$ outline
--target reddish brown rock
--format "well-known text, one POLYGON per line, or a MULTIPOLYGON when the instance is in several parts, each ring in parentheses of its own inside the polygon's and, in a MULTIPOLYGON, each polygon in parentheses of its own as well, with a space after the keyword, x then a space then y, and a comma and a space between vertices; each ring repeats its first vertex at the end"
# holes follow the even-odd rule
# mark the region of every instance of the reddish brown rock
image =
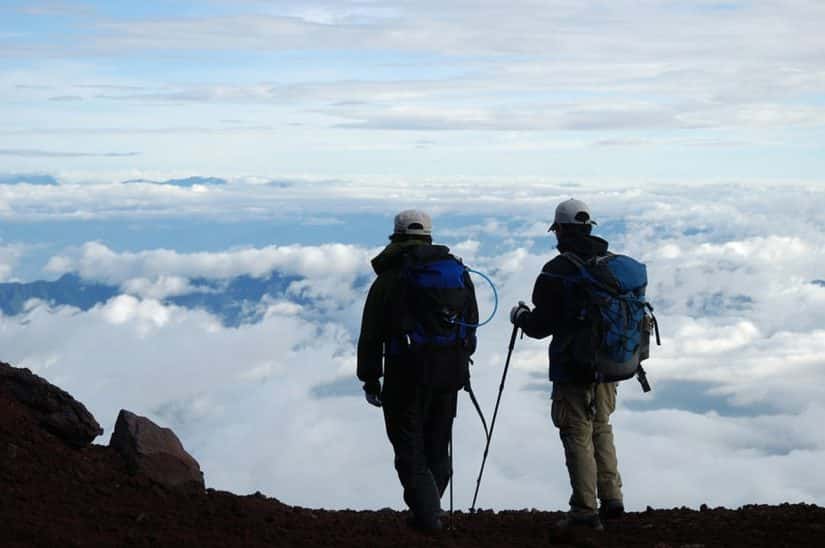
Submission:
POLYGON ((87 446, 104 431, 83 404, 77 401, 69 394, 26 369, 13 367, 8 364, 0 362, 0 392, 21 403, 30 410, 31 414, 44 429, 71 446, 79 448, 87 446))
POLYGON ((139 416, 126 410, 120 410, 109 445, 122 455, 133 473, 142 473, 154 481, 162 485, 180 489, 201 491, 205 488, 203 476, 198 463, 184 448, 176 435, 171 429, 158 426, 146 417, 139 416))

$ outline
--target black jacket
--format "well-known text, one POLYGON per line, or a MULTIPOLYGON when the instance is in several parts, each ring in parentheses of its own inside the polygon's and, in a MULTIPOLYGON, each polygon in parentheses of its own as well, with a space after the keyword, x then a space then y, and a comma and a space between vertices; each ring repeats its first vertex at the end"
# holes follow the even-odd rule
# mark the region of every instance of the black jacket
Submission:
MULTIPOLYGON (((378 276, 370 288, 364 307, 357 351, 357 376, 363 383, 375 383, 393 366, 399 369, 403 362, 409 360, 412 356, 407 355, 397 356, 385 355, 385 345, 400 334, 396 332, 398 308, 397 304, 401 287, 400 273, 407 254, 414 253, 421 256, 446 254, 450 251, 445 246, 434 246, 418 240, 390 243, 381 253, 372 260, 372 266, 378 276)), ((460 348, 449 348, 439 352, 439 361, 464 361, 460 366, 466 369, 466 363, 475 349, 475 329, 470 329, 467 345, 460 348)), ((470 323, 478 323, 478 312, 474 292, 466 320, 470 323)), ((474 290, 468 274, 464 282, 473 292, 474 290)), ((421 362, 421 355, 412 358, 421 362)))
MULTIPOLYGON (((576 315, 583 299, 575 287, 558 278, 539 274, 535 284, 532 297, 534 308, 531 312, 524 312, 519 318, 518 325, 527 336, 540 339, 552 335, 553 339, 549 348, 549 377, 551 381, 582 383, 593 382, 593 373, 587 365, 578 363, 573 360, 569 346, 574 334, 584 326, 576 321, 576 315)), ((559 241, 558 249, 561 253, 572 252, 584 260, 606 254, 608 249, 608 242, 595 236, 575 235, 559 241)), ((578 270, 572 262, 559 254, 543 267, 542 272, 562 276, 575 274, 578 270)))

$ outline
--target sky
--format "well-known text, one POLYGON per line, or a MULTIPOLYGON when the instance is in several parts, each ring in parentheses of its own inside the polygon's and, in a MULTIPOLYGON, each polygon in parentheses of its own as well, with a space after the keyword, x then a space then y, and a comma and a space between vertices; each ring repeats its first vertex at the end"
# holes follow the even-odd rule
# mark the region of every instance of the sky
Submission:
POLYGON ((553 176, 597 180, 658 180, 766 178, 816 180, 823 168, 825 41, 819 28, 825 9, 819 0, 739 1, 696 0, 501 2, 368 1, 298 2, 231 1, 53 2, 3 0, 0 9, 0 159, 8 172, 56 172, 92 179, 119 172, 130 177, 157 173, 238 176, 313 176, 372 175, 414 178, 425 176, 553 176))
MULTIPOLYGON (((612 249, 645 261, 664 340, 646 365, 654 391, 644 396, 635 382, 622 383, 613 423, 628 508, 825 501, 823 421, 825 417, 825 139, 825 39, 819 29, 825 7, 820 1, 712 2, 708 1, 400 2, 23 2, 0 0, 0 283, 52 282, 67 273, 114 288, 115 296, 87 309, 33 299, 14 315, 0 315, 0 360, 30 368, 84 401, 109 435, 120 407, 173 428, 204 469, 207 486, 242 493, 260 491, 289 503, 315 507, 368 509, 404 507, 380 413, 365 403, 355 374, 355 348, 363 300, 373 277, 368 260, 384 246, 396 211, 417 206, 433 214, 435 238, 494 280, 500 295, 500 313, 481 333, 472 382, 487 415, 492 412, 509 336, 508 307, 529 298, 536 275, 556 251, 548 229, 556 203, 573 196, 587 201, 612 249), (238 324, 182 298, 204 293, 236 300, 231 287, 272 276, 285 283, 262 297, 234 302, 244 319, 238 324)), ((480 498, 481 507, 563 509, 570 494, 561 445, 549 417, 546 340, 517 342, 480 498)), ((457 506, 469 507, 483 447, 483 432, 467 398, 462 397, 455 432, 457 506)), ((493 308, 492 292, 478 280, 481 314, 493 308)))

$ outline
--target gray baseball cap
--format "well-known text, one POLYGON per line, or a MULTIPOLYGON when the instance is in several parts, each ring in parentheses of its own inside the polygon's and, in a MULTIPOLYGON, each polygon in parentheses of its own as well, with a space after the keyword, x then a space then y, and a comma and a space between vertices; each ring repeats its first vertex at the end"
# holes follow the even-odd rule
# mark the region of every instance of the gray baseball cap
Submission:
POLYGON ((554 221, 548 231, 553 231, 561 224, 570 224, 593 225, 598 224, 592 220, 589 207, 582 201, 571 198, 559 204, 555 211, 554 221))
POLYGON ((402 211, 395 216, 394 223, 394 234, 399 235, 414 235, 429 236, 432 232, 432 221, 430 216, 426 213, 419 210, 412 209, 402 211))

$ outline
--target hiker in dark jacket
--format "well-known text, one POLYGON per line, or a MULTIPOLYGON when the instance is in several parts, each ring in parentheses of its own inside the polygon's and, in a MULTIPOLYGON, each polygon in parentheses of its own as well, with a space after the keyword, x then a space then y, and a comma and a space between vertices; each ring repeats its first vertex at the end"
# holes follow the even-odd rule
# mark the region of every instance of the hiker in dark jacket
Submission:
MULTIPOLYGON (((616 383, 594 383, 593 371, 588 365, 577 362, 573 357, 571 342, 578 331, 589 326, 578 319, 584 297, 574 285, 567 285, 559 276, 575 275, 579 269, 569 260, 560 254, 545 265, 542 272, 558 276, 538 275, 531 298, 535 307, 532 311, 522 302, 511 310, 511 322, 532 338, 553 337, 549 349, 549 378, 553 383, 551 417, 560 434, 572 489, 568 516, 558 526, 582 525, 599 530, 603 528, 600 517, 609 518, 620 517, 624 511, 620 476, 609 417, 615 409, 616 383), (602 506, 597 508, 597 494, 602 506)), ((559 253, 573 253, 584 261, 607 254, 608 241, 591 235, 594 222, 585 203, 572 198, 558 205, 551 230, 556 233, 559 253)))
MULTIPOLYGON (((372 266, 378 276, 370 288, 364 308, 357 353, 357 374, 363 385, 367 402, 383 409, 386 431, 395 453, 395 467, 404 490, 404 500, 412 512, 411 526, 426 531, 436 531, 442 528, 440 500, 452 476, 448 447, 456 410, 457 391, 467 383, 469 358, 475 349, 475 329, 465 329, 465 336, 444 346, 428 345, 418 346, 406 336, 409 312, 402 272, 406 265, 450 257, 448 247, 431 244, 431 219, 426 213, 407 209, 396 216, 390 244, 372 260, 372 266), (383 375, 383 389, 380 380, 383 375)), ((468 291, 465 323, 477 324, 478 314, 472 283, 465 272, 464 281, 468 291)))

